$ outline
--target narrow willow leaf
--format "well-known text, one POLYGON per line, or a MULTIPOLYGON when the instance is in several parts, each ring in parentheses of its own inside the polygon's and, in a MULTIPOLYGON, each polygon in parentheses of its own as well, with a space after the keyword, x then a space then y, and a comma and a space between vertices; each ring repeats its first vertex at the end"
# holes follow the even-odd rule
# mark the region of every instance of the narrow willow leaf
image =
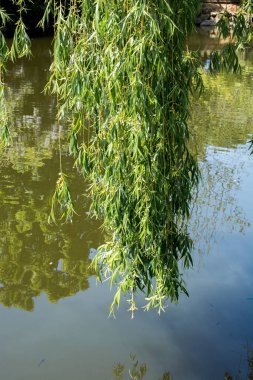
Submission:
POLYGON ((11 21, 11 18, 5 10, 4 8, 0 7, 0 16, 1 26, 6 26, 6 23, 11 21))
POLYGON ((42 17, 38 24, 38 27, 41 27, 44 31, 45 29, 45 28, 49 23, 50 15, 54 16, 54 0, 45 0, 45 9, 42 17))
POLYGON ((27 33, 26 32, 26 28, 22 20, 23 19, 19 19, 16 25, 16 26, 14 34, 10 53, 11 55, 12 60, 26 56, 27 57, 31 56, 31 42, 29 37, 27 33))
POLYGON ((67 181, 67 177, 64 173, 60 172, 56 185, 55 191, 52 197, 51 202, 51 209, 49 219, 49 221, 53 221, 55 223, 58 221, 64 220, 65 222, 72 221, 74 213, 75 213, 74 206, 71 195, 68 185, 67 181))
POLYGON ((0 29, 0 64, 8 59, 9 55, 9 51, 8 44, 7 46, 6 40, 3 34, 0 29))
POLYGON ((10 131, 9 126, 6 119, 3 123, 0 119, 0 143, 6 147, 7 147, 11 144, 12 140, 10 131))

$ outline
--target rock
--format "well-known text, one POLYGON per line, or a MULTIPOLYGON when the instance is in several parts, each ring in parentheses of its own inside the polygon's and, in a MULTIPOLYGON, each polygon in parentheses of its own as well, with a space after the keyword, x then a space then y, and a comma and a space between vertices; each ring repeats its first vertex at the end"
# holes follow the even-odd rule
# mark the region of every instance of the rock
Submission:
POLYGON ((227 4, 225 9, 230 13, 232 14, 236 14, 238 12, 239 8, 239 7, 238 5, 228 4, 227 4))
POLYGON ((218 15, 217 12, 211 12, 210 15, 210 19, 215 19, 217 16, 218 15))
POLYGON ((209 19, 209 14, 201 14, 197 17, 196 21, 196 25, 200 25, 203 21, 205 21, 209 19))
POLYGON ((211 3, 204 3, 202 8, 201 13, 207 14, 206 13, 210 15, 211 12, 219 12, 223 10, 223 8, 221 4, 211 3))
POLYGON ((201 27, 213 27, 216 25, 220 18, 222 13, 227 12, 231 15, 231 21, 233 21, 233 17, 237 12, 239 8, 239 6, 234 4, 230 4, 226 1, 222 2, 217 1, 217 3, 207 2, 208 3, 203 2, 201 10, 201 12, 198 16, 196 20, 196 25, 200 26, 201 27))
POLYGON ((216 25, 217 21, 213 19, 211 20, 206 20, 202 22, 201 22, 200 26, 203 27, 214 27, 216 25))

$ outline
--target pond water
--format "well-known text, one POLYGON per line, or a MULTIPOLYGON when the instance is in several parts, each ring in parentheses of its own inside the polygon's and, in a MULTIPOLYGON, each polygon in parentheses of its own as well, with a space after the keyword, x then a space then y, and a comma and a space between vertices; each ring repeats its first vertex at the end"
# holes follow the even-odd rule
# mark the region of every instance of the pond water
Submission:
MULTIPOLYGON (((235 374, 240 368, 245 375, 247 347, 253 347, 253 201, 253 157, 249 153, 247 141, 253 132, 253 53, 249 50, 241 62, 244 68, 241 76, 220 75, 215 78, 205 75, 206 92, 201 98, 193 101, 191 122, 193 135, 192 148, 197 151, 202 172, 202 180, 196 203, 193 207, 190 228, 195 244, 193 255, 195 267, 184 274, 190 297, 181 296, 178 305, 169 305, 165 313, 137 311, 133 320, 128 310, 127 301, 123 301, 115 319, 107 317, 113 293, 108 284, 97 284, 94 274, 88 269, 95 248, 105 240, 99 222, 88 218, 89 200, 84 194, 87 186, 73 168, 73 161, 64 152, 63 165, 69 178, 78 213, 72 224, 48 225, 50 202, 59 170, 58 127, 55 123, 55 98, 41 94, 47 78, 50 61, 50 41, 46 39, 33 40, 34 52, 32 60, 23 60, 9 68, 6 78, 9 87, 9 105, 13 112, 13 145, 6 150, 1 148, 0 181, 0 378, 6 380, 94 380, 129 379, 128 371, 138 359, 144 378, 148 380, 168 379, 167 372, 176 380, 194 380, 223 379, 225 370, 235 374)), ((204 52, 215 43, 205 35, 199 35, 191 42, 204 52)), ((142 294, 137 300, 142 303, 142 294)))

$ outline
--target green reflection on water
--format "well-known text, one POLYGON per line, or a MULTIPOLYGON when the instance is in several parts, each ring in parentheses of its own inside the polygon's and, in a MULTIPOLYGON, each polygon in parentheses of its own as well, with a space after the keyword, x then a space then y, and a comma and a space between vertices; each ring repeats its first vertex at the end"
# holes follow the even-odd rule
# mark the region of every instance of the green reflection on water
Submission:
MULTIPOLYGON (((130 358, 131 360, 129 364, 118 363, 114 365, 113 370, 113 380, 127 380, 125 379, 143 380, 147 376, 149 368, 147 364, 139 362, 138 358, 134 355, 130 353, 130 358)), ((247 373, 247 380, 253 380, 253 351, 247 345, 246 349, 247 367, 248 365, 247 373)), ((241 380, 246 377, 244 377, 240 369, 238 369, 237 374, 234 376, 226 371, 224 374, 224 380, 241 380)), ((172 377, 170 373, 166 371, 158 380, 172 380, 172 377)), ((220 379, 223 374, 220 374, 220 379)))
MULTIPOLYGON (((89 221, 85 221, 84 218, 79 217, 73 225, 52 226, 48 224, 48 214, 50 189, 53 185, 47 179, 47 170, 39 171, 40 182, 30 178, 32 173, 21 174, 9 165, 0 168, 1 180, 0 207, 1 211, 0 234, 0 279, 1 283, 0 294, 0 301, 6 306, 13 306, 22 308, 26 310, 33 310, 33 297, 38 296, 42 291, 46 292, 50 301, 54 302, 63 297, 71 295, 88 287, 87 277, 92 274, 88 268, 90 261, 88 257, 90 241, 89 235, 93 234, 90 230, 89 221)), ((31 173, 35 166, 31 165, 31 173)), ((52 164, 50 170, 55 169, 52 164)))
MULTIPOLYGON (((132 379, 137 380, 143 380, 148 372, 148 368, 146 363, 140 363, 136 356, 132 354, 130 354, 131 363, 129 365, 129 369, 125 364, 121 363, 118 363, 114 366, 113 371, 113 379, 116 380, 132 379)), ((165 372, 159 380, 172 380, 172 378, 169 372, 165 372)))
MULTIPOLYGON (((88 279, 92 274, 89 269, 89 249, 100 245, 103 239, 96 223, 83 216, 88 206, 80 195, 85 192, 85 184, 72 168, 73 164, 65 152, 63 158, 65 166, 70 176, 78 213, 72 225, 48 225, 49 199, 52 194, 59 169, 59 163, 57 150, 58 142, 58 134, 54 119, 55 115, 55 99, 41 94, 47 78, 47 69, 50 64, 50 40, 42 39, 34 42, 34 56, 31 61, 23 60, 14 66, 10 66, 6 79, 9 85, 9 105, 13 112, 13 145, 7 149, 0 148, 1 159, 0 166, 0 286, 0 302, 5 306, 32 310, 34 306, 34 299, 44 291, 52 303, 64 297, 73 295, 88 288, 88 279)), ((243 231, 248 225, 242 211, 238 209, 232 191, 235 186, 234 175, 230 167, 221 167, 218 175, 204 165, 206 158, 207 146, 232 148, 245 143, 252 132, 252 82, 253 64, 252 53, 249 53, 242 76, 236 78, 228 75, 220 75, 215 78, 205 75, 206 92, 201 99, 193 101, 191 122, 194 139, 192 149, 196 149, 203 164, 203 177, 205 181, 200 194, 192 230, 196 240, 204 238, 209 244, 212 237, 214 225, 213 220, 217 220, 216 214, 225 217, 221 222, 243 231), (203 209, 208 207, 212 214, 203 219, 203 209), (221 175, 223 180, 220 191, 216 186, 221 175), (205 237, 203 231, 207 232, 205 237)), ((203 245, 198 250, 203 251, 203 245)))
MULTIPOLYGON (((246 53, 240 55, 240 63, 243 69, 241 75, 223 74, 219 74, 214 77, 206 72, 203 76, 204 85, 206 89, 202 96, 198 99, 194 99, 192 103, 191 116, 190 120, 192 133, 194 137, 193 147, 196 149, 201 160, 205 157, 206 147, 211 145, 212 146, 228 148, 236 148, 238 144, 244 144, 252 137, 253 129, 253 116, 252 112, 253 106, 253 54, 252 50, 248 48, 246 53)), ((201 52, 208 48, 208 42, 212 48, 217 47, 214 40, 204 37, 199 40, 199 36, 195 36, 193 46, 201 52)))
POLYGON ((80 212, 72 225, 48 225, 48 217, 50 200, 59 168, 58 163, 58 132, 54 121, 55 107, 55 99, 41 94, 46 81, 47 72, 50 62, 49 39, 34 41, 34 56, 32 61, 22 60, 14 66, 10 66, 7 76, 9 108, 12 112, 12 132, 13 144, 7 149, 0 147, 1 158, 0 169, 1 182, 0 188, 0 301, 4 306, 19 308, 30 311, 34 308, 34 298, 45 292, 50 302, 56 302, 63 297, 73 295, 88 288, 88 277, 92 275, 89 266, 89 250, 93 241, 100 242, 100 235, 97 231, 99 226, 85 217, 84 198, 77 195, 84 192, 84 183, 72 168, 73 162, 67 158, 67 154, 62 158, 69 171, 77 207, 80 212))

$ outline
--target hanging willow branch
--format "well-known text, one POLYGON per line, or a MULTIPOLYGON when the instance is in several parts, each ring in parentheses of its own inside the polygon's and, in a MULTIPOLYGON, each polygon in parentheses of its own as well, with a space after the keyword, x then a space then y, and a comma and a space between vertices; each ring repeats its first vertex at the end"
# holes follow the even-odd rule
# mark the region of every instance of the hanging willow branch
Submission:
MULTIPOLYGON (((1 75, 0 77, 0 144, 4 145, 5 147, 9 146, 11 142, 11 138, 10 129, 9 127, 10 123, 8 111, 8 108, 5 96, 5 85, 1 80, 1 75)), ((0 74, 1 72, 1 66, 0 68, 0 74)))
POLYGON ((54 193, 51 202, 51 209, 49 218, 49 222, 52 221, 55 223, 59 220, 72 221, 73 216, 75 212, 73 203, 71 195, 67 181, 67 175, 61 172, 60 171, 59 175, 54 193))
POLYGON ((57 93, 61 102, 60 115, 69 121, 71 150, 77 157, 76 163, 90 180, 91 210, 96 217, 103 218, 105 229, 111 233, 112 239, 100 248, 93 264, 100 274, 111 279, 112 284, 117 284, 118 288, 112 305, 119 305, 121 292, 131 294, 129 307, 132 311, 136 308, 133 294, 138 288, 147 294, 147 308, 156 307, 161 310, 166 299, 177 300, 180 292, 187 293, 179 269, 180 261, 183 267, 188 267, 192 264, 191 255, 192 242, 187 232, 186 220, 189 215, 189 206, 191 199, 191 189, 198 183, 198 167, 187 146, 189 135, 187 123, 189 99, 189 91, 202 88, 199 60, 195 54, 185 49, 185 40, 193 29, 194 12, 197 8, 197 0, 179 2, 155 1, 123 1, 119 4, 112 1, 88 1, 72 2, 69 10, 61 6, 57 8, 57 26, 54 45, 54 57, 49 84, 52 91, 57 93), (82 130, 88 125, 93 132, 89 143, 82 141, 82 130), (77 11, 77 3, 82 6, 77 11))
POLYGON ((5 95, 5 87, 3 75, 4 69, 4 65, 7 59, 8 59, 9 51, 5 38, 1 30, 1 27, 5 27, 6 23, 10 18, 3 8, 0 8, 0 143, 6 146, 8 146, 11 140, 9 126, 9 119, 7 109, 7 105, 5 95))

